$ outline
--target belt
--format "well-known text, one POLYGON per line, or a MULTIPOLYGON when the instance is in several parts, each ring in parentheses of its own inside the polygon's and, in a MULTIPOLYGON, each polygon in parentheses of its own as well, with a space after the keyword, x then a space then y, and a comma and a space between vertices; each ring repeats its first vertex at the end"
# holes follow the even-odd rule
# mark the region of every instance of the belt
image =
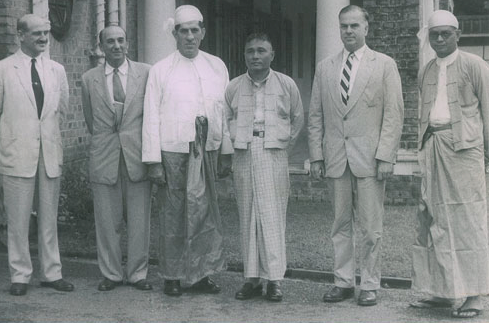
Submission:
POLYGON ((256 137, 264 138, 265 134, 265 131, 253 131, 253 136, 258 136, 256 137))
POLYGON ((423 149, 424 145, 429 138, 430 138, 432 134, 439 131, 451 129, 452 128, 451 124, 444 124, 446 125, 436 126, 437 127, 429 125, 426 130, 423 136, 422 142, 421 149, 423 149))

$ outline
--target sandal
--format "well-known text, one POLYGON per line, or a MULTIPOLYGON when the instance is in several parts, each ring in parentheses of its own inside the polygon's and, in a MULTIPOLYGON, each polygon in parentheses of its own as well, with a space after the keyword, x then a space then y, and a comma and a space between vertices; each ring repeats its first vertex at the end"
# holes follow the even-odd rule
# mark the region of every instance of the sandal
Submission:
POLYGON ((424 308, 430 309, 435 308, 448 308, 452 306, 451 302, 445 301, 438 301, 431 299, 423 299, 419 300, 409 304, 410 307, 421 309, 424 308))
POLYGON ((480 309, 466 308, 468 309, 466 309, 459 308, 453 311, 452 310, 451 316, 455 318, 473 318, 479 315, 481 311, 480 309))

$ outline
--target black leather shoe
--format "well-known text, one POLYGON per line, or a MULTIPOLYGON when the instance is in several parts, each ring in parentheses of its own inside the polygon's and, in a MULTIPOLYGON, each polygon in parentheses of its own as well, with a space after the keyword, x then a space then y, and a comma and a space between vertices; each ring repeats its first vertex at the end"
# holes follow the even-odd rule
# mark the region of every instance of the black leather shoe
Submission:
POLYGON ((271 301, 275 301, 278 302, 282 301, 283 297, 283 294, 280 288, 280 285, 275 283, 268 283, 267 286, 266 298, 271 301))
POLYGON ((333 287, 333 288, 324 294, 323 299, 324 302, 340 302, 346 299, 353 297, 354 293, 354 288, 344 288, 336 286, 333 287))
POLYGON ((196 283, 191 287, 192 290, 204 293, 216 294, 220 292, 221 288, 213 281, 208 277, 204 277, 203 279, 196 283))
POLYGON ((363 306, 372 306, 377 304, 376 290, 361 290, 357 302, 358 305, 363 306))
POLYGON ((151 290, 153 289, 152 285, 145 279, 142 279, 134 283, 130 283, 130 285, 136 288, 136 289, 144 291, 151 290))
POLYGON ((112 290, 117 286, 118 286, 122 285, 122 281, 113 281, 107 278, 105 278, 99 283, 98 288, 98 290, 101 291, 108 291, 112 290))
POLYGON ((164 285, 164 293, 169 296, 178 296, 182 295, 182 291, 179 280, 165 280, 164 285))
POLYGON ((12 283, 9 291, 11 295, 16 296, 22 296, 26 294, 28 285, 24 283, 12 283))
POLYGON ((43 287, 47 287, 52 288, 58 291, 69 292, 74 290, 74 285, 68 282, 63 279, 60 279, 55 281, 49 282, 42 282, 39 284, 43 287))
POLYGON ((262 284, 258 284, 257 286, 253 287, 253 283, 248 282, 243 285, 243 287, 235 294, 235 298, 239 300, 245 300, 250 299, 254 297, 261 296, 263 287, 262 284))

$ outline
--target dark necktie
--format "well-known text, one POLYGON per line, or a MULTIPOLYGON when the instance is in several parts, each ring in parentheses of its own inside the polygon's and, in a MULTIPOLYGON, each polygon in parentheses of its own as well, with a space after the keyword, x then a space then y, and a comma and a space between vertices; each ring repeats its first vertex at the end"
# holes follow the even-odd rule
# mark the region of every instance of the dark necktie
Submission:
POLYGON ((117 68, 112 72, 114 72, 113 77, 113 98, 115 102, 125 103, 125 94, 122 85, 121 80, 118 73, 118 69, 117 68))
POLYGON ((349 97, 348 93, 350 85, 350 78, 352 67, 352 60, 354 56, 354 52, 351 52, 348 56, 343 69, 342 71, 340 84, 341 90, 341 98, 344 105, 346 106, 348 101, 349 97))
POLYGON ((36 59, 32 57, 31 64, 31 80, 34 94, 36 102, 38 112, 38 116, 40 119, 43 106, 44 94, 42 87, 41 81, 37 70, 35 65, 36 63, 36 59))

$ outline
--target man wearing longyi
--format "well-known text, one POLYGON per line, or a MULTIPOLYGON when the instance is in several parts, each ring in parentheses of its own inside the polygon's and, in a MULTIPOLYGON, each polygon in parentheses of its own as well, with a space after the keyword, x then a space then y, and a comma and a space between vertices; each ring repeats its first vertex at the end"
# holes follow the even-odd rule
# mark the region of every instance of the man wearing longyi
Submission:
POLYGON ((413 288, 433 296, 410 304, 417 308, 451 308, 455 300, 462 299, 462 305, 452 311, 452 317, 469 318, 477 316, 482 309, 481 295, 489 294, 489 261, 486 192, 484 157, 488 158, 489 130, 489 68, 486 62, 479 57, 459 50, 457 45, 461 32, 456 18, 450 11, 438 10, 433 13, 429 20, 429 41, 437 56, 421 69, 419 76, 420 105, 419 132, 419 162, 422 174, 421 201, 418 217, 417 235, 413 252, 413 288))
POLYGON ((200 44, 205 35, 202 15, 196 7, 187 5, 176 8, 173 34, 177 43, 177 51, 157 63, 151 68, 146 89, 144 108, 142 161, 149 164, 149 178, 160 185, 157 199, 160 203, 160 250, 159 258, 161 275, 164 279, 164 293, 171 296, 178 296, 182 294, 181 282, 194 290, 206 293, 218 293, 221 289, 208 276, 223 269, 224 257, 222 246, 222 229, 215 186, 215 180, 218 172, 223 176, 228 174, 230 170, 231 154, 233 150, 224 116, 224 92, 229 80, 227 68, 219 58, 199 50, 200 44))

